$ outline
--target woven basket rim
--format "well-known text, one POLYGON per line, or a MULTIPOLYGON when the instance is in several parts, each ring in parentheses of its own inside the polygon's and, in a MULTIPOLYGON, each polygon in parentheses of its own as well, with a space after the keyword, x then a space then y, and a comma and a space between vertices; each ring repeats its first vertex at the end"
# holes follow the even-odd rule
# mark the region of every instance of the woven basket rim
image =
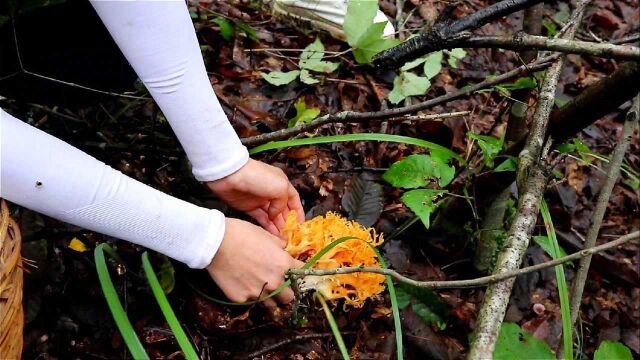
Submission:
POLYGON ((21 234, 17 223, 10 217, 8 204, 0 198, 0 353, 4 359, 19 359, 21 355, 23 342, 23 332, 24 320, 22 303, 23 289, 23 271, 21 261, 21 234))

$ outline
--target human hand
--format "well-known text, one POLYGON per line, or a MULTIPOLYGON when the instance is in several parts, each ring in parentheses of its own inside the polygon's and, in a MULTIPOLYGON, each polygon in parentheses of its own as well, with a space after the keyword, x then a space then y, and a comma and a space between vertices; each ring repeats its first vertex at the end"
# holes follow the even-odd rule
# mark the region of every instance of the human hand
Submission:
MULTIPOLYGON (((207 269, 210 275, 231 301, 240 302, 256 299, 273 291, 283 284, 285 272, 289 269, 302 267, 303 263, 293 258, 283 249, 286 244, 283 240, 248 222, 227 217, 224 237, 219 249, 207 269)), ((289 303, 294 297, 291 288, 287 288, 275 296, 280 303, 289 303)))
POLYGON ((225 203, 238 210, 243 211, 252 217, 263 227, 274 235, 279 235, 280 231, 284 225, 287 214, 291 211, 295 211, 299 222, 304 222, 304 214, 299 195, 281 169, 249 158, 248 163, 236 172, 224 178, 207 183, 210 189, 216 193, 225 203))

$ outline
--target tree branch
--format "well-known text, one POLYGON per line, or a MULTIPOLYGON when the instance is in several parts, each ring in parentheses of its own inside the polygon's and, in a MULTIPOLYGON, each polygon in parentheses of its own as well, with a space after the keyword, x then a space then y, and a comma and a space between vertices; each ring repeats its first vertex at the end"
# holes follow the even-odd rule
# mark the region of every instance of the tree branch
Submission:
MULTIPOLYGON (((517 213, 509 230, 505 247, 499 255, 496 264, 494 274, 499 274, 512 271, 520 267, 523 255, 528 247, 531 234, 536 224, 539 211, 539 206, 547 181, 547 174, 544 168, 544 160, 550 147, 550 141, 543 147, 550 115, 554 102, 556 88, 564 61, 562 57, 553 63, 547 71, 541 86, 529 134, 524 148, 520 153, 516 177, 519 195, 517 213)), ((471 345, 468 359, 473 360, 492 358, 495 345, 509 300, 514 281, 512 277, 511 279, 491 285, 487 289, 479 314, 475 332, 476 336, 471 345)), ((578 4, 562 37, 569 39, 573 38, 589 0, 582 0, 578 4)))
POLYGON ((397 108, 371 112, 357 112, 347 111, 334 114, 327 114, 316 119, 309 123, 298 125, 294 127, 242 139, 242 143, 246 146, 255 146, 269 142, 288 138, 304 132, 310 131, 327 124, 334 123, 356 123, 368 121, 388 119, 413 113, 454 100, 482 89, 499 84, 521 74, 540 70, 549 66, 551 61, 553 61, 559 57, 558 55, 552 55, 536 61, 530 64, 520 66, 510 71, 498 76, 486 80, 461 90, 453 92, 413 105, 397 108))
POLYGON ((552 267, 572 261, 585 258, 591 256, 596 253, 610 249, 640 238, 640 230, 632 233, 622 236, 615 240, 601 245, 588 248, 572 254, 542 263, 527 267, 515 270, 468 280, 436 281, 418 281, 407 277, 391 269, 375 267, 348 267, 332 269, 290 269, 287 273, 288 277, 292 275, 301 278, 307 276, 326 276, 364 272, 365 273, 375 273, 390 276, 402 283, 418 287, 432 289, 469 288, 486 286, 522 275, 552 267))
MULTIPOLYGON (((605 182, 599 194, 592 218, 592 222, 587 234, 584 247, 593 247, 596 242, 605 212, 607 208, 613 187, 617 181, 620 174, 620 168, 634 131, 637 127, 640 114, 640 93, 635 99, 626 117, 620 141, 616 146, 611 159, 605 182)), ((590 255, 581 259, 576 274, 575 280, 573 285, 570 309, 571 317, 571 323, 574 325, 579 313, 582 296, 590 265, 592 256, 590 255)))
POLYGON ((433 51, 434 45, 437 51, 438 44, 448 40, 451 40, 458 36, 461 32, 473 30, 491 21, 512 13, 542 2, 545 0, 504 0, 480 10, 472 14, 453 21, 442 21, 437 23, 428 31, 397 46, 379 53, 373 59, 374 66, 389 67, 396 67, 408 61, 433 51))
POLYGON ((543 50, 602 57, 629 60, 640 60, 640 48, 628 45, 622 45, 553 38, 531 35, 522 33, 518 33, 513 35, 493 36, 471 36, 465 39, 461 39, 446 41, 440 44, 441 49, 449 49, 458 47, 473 48, 498 48, 518 51, 529 50, 543 50))

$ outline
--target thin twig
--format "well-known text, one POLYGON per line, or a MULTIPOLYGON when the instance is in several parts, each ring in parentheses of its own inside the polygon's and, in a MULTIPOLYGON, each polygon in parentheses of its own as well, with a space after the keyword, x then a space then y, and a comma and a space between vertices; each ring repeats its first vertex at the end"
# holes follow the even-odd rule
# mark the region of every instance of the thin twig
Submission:
MULTIPOLYGON (((23 63, 21 55, 14 21, 12 19, 12 25, 14 44, 15 45, 18 64, 21 70, 21 73, 53 82, 85 90, 96 93, 117 97, 140 100, 149 100, 152 98, 136 96, 125 94, 101 90, 78 84, 57 79, 34 72, 26 69, 23 63)), ((14 76, 17 74, 15 73, 9 76, 10 77, 14 76)), ((1 80, 8 78, 6 77, 0 79, 1 80)))
POLYGON ((531 266, 512 271, 495 274, 478 278, 465 280, 435 281, 420 281, 409 278, 391 269, 375 267, 348 267, 332 269, 291 269, 287 272, 289 276, 293 275, 298 277, 311 276, 329 276, 342 274, 361 273, 374 273, 390 276, 402 283, 422 288, 435 289, 468 288, 480 287, 493 284, 522 275, 556 266, 568 262, 584 258, 593 254, 610 249, 640 238, 640 230, 632 233, 622 236, 617 239, 598 246, 590 247, 569 255, 531 266))
MULTIPOLYGON (((331 337, 334 335, 331 333, 321 333, 319 334, 306 334, 298 335, 294 337, 280 341, 274 344, 268 346, 258 351, 252 353, 247 356, 248 359, 256 358, 276 349, 294 342, 310 339, 331 337)), ((344 335, 351 335, 355 334, 355 332, 340 332, 344 335)))
MULTIPOLYGON (((631 108, 627 115, 620 140, 614 150, 609 166, 605 182, 599 194, 592 217, 592 222, 587 235, 584 247, 592 247, 595 245, 606 209, 608 205, 612 190, 618 179, 620 174, 620 168, 634 131, 638 125, 638 121, 640 114, 640 93, 635 99, 631 108)), ((571 315, 571 322, 573 325, 578 317, 583 291, 591 261, 592 256, 587 256, 580 260, 573 286, 570 309, 571 315)))
POLYGON ((490 87, 508 80, 525 72, 541 70, 549 66, 551 62, 558 58, 560 55, 551 55, 527 65, 523 65, 501 75, 486 80, 479 83, 454 92, 449 93, 417 104, 403 107, 372 112, 357 112, 347 111, 334 114, 327 114, 316 119, 311 122, 293 127, 251 137, 243 138, 242 143, 246 146, 255 146, 269 142, 289 138, 295 135, 312 130, 327 124, 334 123, 356 123, 374 120, 379 120, 393 118, 413 113, 454 100, 484 88, 490 87))

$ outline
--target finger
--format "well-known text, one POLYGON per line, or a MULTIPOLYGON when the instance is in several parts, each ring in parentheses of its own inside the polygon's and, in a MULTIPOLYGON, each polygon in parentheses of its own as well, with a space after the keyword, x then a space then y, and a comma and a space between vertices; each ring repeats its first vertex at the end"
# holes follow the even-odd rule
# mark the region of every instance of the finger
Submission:
POLYGON ((278 214, 274 220, 273 221, 273 222, 278 229, 280 230, 284 229, 285 225, 285 221, 283 216, 282 214, 278 214))
POLYGON ((290 268, 302 268, 305 264, 305 263, 301 261, 294 258, 292 258, 290 268))
POLYGON ((282 217, 282 213, 283 214, 287 205, 287 201, 288 201, 286 197, 281 196, 276 198, 271 199, 269 206, 267 211, 270 219, 275 222, 278 216, 282 217))
POLYGON ((288 201, 287 203, 288 209, 295 211, 297 216, 297 221, 300 223, 304 222, 305 219, 304 210, 302 206, 301 201, 299 194, 291 184, 289 184, 288 191, 288 201))
POLYGON ((267 298, 269 299, 265 299, 262 304, 266 307, 266 308, 271 309, 277 308, 277 303, 271 298, 267 298))
POLYGON ((266 230, 275 236, 279 236, 280 232, 277 226, 270 220, 266 211, 262 209, 255 209, 246 213, 253 218, 266 230))
POLYGON ((283 249, 286 248, 286 247, 288 243, 287 239, 283 237, 281 235, 279 236, 273 236, 272 239, 279 247, 283 249))
POLYGON ((285 304, 289 303, 294 299, 294 295, 293 291, 289 288, 286 288, 276 296, 276 298, 280 303, 285 304))

